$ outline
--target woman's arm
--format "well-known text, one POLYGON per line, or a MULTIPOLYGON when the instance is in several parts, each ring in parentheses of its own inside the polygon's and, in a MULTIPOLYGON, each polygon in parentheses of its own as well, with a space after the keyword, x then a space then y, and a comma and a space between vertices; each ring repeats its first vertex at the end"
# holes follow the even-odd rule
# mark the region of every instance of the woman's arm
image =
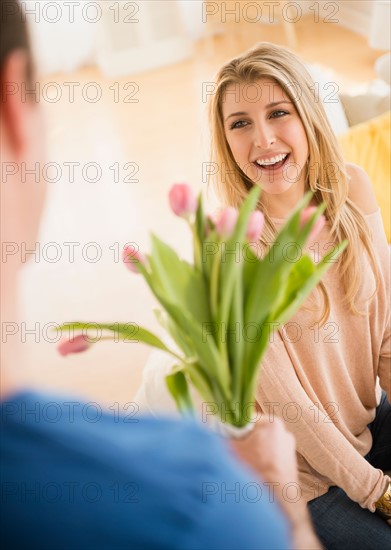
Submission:
MULTIPOLYGON (((352 500, 374 512, 376 502, 384 493, 390 480, 382 471, 373 467, 356 449, 335 424, 338 419, 331 420, 332 415, 328 415, 321 405, 317 408, 309 397, 296 374, 295 368, 282 340, 277 333, 281 341, 278 346, 270 348, 263 362, 257 390, 257 401, 266 416, 278 417, 287 420, 286 427, 295 437, 298 451, 314 471, 343 489, 352 500), (294 406, 295 418, 288 419, 287 411, 290 406, 294 406)), ((318 495, 314 486, 312 499, 318 495)), ((319 377, 324 366, 319 367, 319 377)), ((337 408, 342 404, 336 403, 337 408)), ((333 369, 338 368, 334 364, 333 369)))
MULTIPOLYGON (((375 230, 375 237, 373 241, 373 245, 378 258, 379 266, 381 270, 386 293, 385 299, 388 310, 388 320, 381 347, 379 359, 378 374, 382 388, 386 391, 388 399, 391 403, 391 338, 390 315, 390 246, 387 241, 383 227, 370 228, 375 230)), ((346 168, 350 177, 349 194, 349 199, 357 205, 365 216, 376 212, 379 208, 376 200, 371 182, 365 171, 360 167, 351 163, 347 163, 346 168)))
POLYGON ((370 179, 364 170, 360 167, 352 163, 346 163, 346 169, 350 178, 349 185, 349 190, 348 197, 361 211, 365 215, 371 214, 377 211, 379 207, 378 206, 370 179))

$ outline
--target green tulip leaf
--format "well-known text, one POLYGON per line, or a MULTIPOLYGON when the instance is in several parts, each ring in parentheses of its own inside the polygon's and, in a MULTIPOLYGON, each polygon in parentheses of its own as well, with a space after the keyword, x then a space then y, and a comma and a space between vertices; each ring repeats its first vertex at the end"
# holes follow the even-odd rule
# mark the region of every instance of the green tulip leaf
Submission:
POLYGON ((194 408, 189 391, 188 384, 186 378, 184 374, 181 370, 175 370, 174 366, 174 372, 166 376, 166 384, 168 389, 175 401, 177 405, 179 411, 184 415, 194 415, 194 408))
POLYGON ((187 262, 179 258, 172 248, 164 243, 156 236, 152 236, 152 253, 150 259, 151 272, 150 275, 150 283, 159 293, 164 295, 173 304, 189 312, 194 319, 199 323, 208 322, 210 319, 209 308, 204 280, 201 272, 197 270, 187 262))

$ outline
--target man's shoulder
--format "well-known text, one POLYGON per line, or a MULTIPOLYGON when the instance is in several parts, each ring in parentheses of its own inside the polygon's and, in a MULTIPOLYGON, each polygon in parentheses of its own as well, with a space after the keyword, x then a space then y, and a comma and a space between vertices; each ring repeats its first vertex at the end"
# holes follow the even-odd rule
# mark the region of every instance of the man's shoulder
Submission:
MULTIPOLYGON (((212 479, 216 481, 233 477, 242 479, 247 474, 233 458, 223 440, 192 419, 157 418, 138 415, 135 404, 127 403, 125 409, 116 405, 103 409, 97 402, 87 402, 64 396, 26 392, 1 403, 2 415, 2 440, 4 455, 9 458, 10 470, 15 470, 16 464, 29 465, 28 477, 40 477, 43 484, 48 477, 47 472, 52 472, 52 476, 86 479, 90 475, 104 483, 114 479, 125 483, 129 480, 136 482, 143 494, 152 497, 154 493, 166 492, 167 487, 179 487, 183 493, 202 490, 202 481, 212 479), (25 462, 19 457, 30 457, 25 462)), ((164 498, 164 505, 170 505, 171 493, 164 498)), ((24 472, 20 469, 14 472, 16 476, 24 472)))
POLYGON ((120 414, 117 408, 104 412, 99 405, 67 398, 29 393, 16 396, 2 404, 2 472, 7 508, 6 537, 15 537, 17 531, 22 546, 27 536, 43 548, 50 547, 59 536, 71 547, 75 540, 84 547, 116 548, 129 546, 131 540, 133 547, 169 548, 220 547, 273 548, 287 547, 287 527, 274 504, 268 502, 265 492, 248 471, 238 465, 221 439, 205 430, 194 421, 140 417, 135 414, 120 414), (16 524, 22 524, 25 528, 19 531, 16 524), (257 492, 255 500, 251 492, 255 488, 257 492), (46 520, 49 514, 52 519, 49 526, 46 520), (107 544, 102 545, 102 535, 107 544))
MULTIPOLYGON (((97 531, 108 532, 113 542, 123 540, 124 548, 131 538, 141 546, 159 547, 159 541, 182 540, 186 533, 176 527, 178 523, 194 525, 193 513, 198 518, 202 510, 202 480, 216 477, 219 466, 212 457, 224 454, 215 438, 192 422, 142 417, 132 413, 130 405, 126 411, 103 409, 99 404, 62 396, 27 392, 1 402, 2 424, 2 479, 6 489, 5 497, 10 521, 15 516, 33 530, 38 541, 43 528, 42 522, 49 512, 56 521, 72 512, 78 515, 85 526, 97 525, 97 531), (154 532, 149 528, 149 519, 153 518, 154 532), (114 537, 114 525, 119 524, 114 537)), ((55 540, 55 533, 48 533, 48 540, 55 540)), ((70 544, 74 535, 64 534, 70 544)), ((65 523, 72 523, 72 515, 66 519, 65 523)), ((77 527, 78 536, 85 537, 77 527)))
MULTIPOLYGON (((85 452, 99 448, 100 453, 118 454, 120 458, 122 452, 147 453, 153 448, 159 448, 159 454, 153 453, 153 460, 166 459, 171 455, 176 456, 186 454, 189 460, 192 456, 189 448, 194 444, 199 450, 199 445, 220 447, 218 439, 191 419, 180 420, 168 417, 157 418, 138 414, 137 403, 130 402, 123 405, 116 403, 104 408, 97 402, 79 400, 73 397, 31 392, 24 392, 13 396, 0 404, 3 433, 15 438, 19 435, 32 445, 34 441, 41 445, 45 439, 50 441, 50 450, 55 450, 57 446, 67 445, 68 449, 72 446, 85 448, 85 452)), ((200 453, 199 458, 208 453, 200 453)))

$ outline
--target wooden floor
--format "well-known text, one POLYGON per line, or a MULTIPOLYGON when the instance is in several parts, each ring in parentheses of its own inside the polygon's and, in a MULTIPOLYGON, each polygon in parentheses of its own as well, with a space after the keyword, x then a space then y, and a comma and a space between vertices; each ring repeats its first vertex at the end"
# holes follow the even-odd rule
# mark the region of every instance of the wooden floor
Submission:
MULTIPOLYGON (((261 39, 286 44, 283 29, 278 25, 250 25, 246 28, 235 26, 208 42, 196 43, 194 57, 185 62, 150 72, 112 80, 103 77, 96 68, 87 68, 72 74, 58 74, 45 79, 42 83, 80 82, 82 86, 89 82, 99 83, 103 92, 101 101, 89 104, 77 92, 73 104, 66 97, 55 103, 43 102, 48 136, 48 162, 56 162, 62 169, 62 179, 49 184, 47 209, 42 229, 41 260, 26 267, 23 279, 25 329, 33 328, 39 322, 39 339, 26 333, 24 346, 29 380, 38 387, 53 387, 59 392, 71 392, 109 406, 118 401, 120 407, 131 400, 140 382, 141 370, 150 350, 138 344, 100 343, 83 355, 61 358, 57 355, 48 324, 76 320, 133 322, 157 329, 152 310, 154 304, 141 278, 126 271, 116 257, 116 250, 130 240, 147 250, 149 245, 148 234, 153 231, 172 243, 183 256, 190 257, 190 238, 184 223, 169 214, 166 196, 171 184, 176 181, 188 181, 197 189, 205 189, 205 164, 208 160, 208 130, 202 92, 203 83, 211 82, 220 64, 261 39), (102 174, 101 180, 93 184, 94 167, 85 179, 81 169, 88 163, 99 164, 102 174), (60 245, 63 256, 56 262, 49 261, 55 251, 42 246, 53 241, 60 245), (80 162, 73 182, 65 163, 80 162), (70 261, 66 242, 76 243, 74 261, 70 261), (125 96, 137 88, 136 103, 124 103, 125 96), (113 84, 118 81, 119 102, 113 101, 113 84), (98 262, 91 261, 99 248, 102 255, 98 262), (113 177, 117 166, 119 182, 113 177), (124 182, 125 177, 135 180, 124 182)), ((297 23, 298 52, 306 61, 319 64, 335 73, 335 80, 344 91, 356 84, 374 79, 373 65, 377 54, 368 47, 366 39, 337 25, 316 23, 308 17, 297 23)), ((210 209, 216 201, 210 196, 210 209)))

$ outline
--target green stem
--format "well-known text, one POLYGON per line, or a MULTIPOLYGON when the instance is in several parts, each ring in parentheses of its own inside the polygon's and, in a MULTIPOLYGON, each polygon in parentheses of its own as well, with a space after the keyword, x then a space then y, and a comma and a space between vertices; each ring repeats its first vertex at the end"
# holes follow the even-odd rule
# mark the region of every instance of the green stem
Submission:
POLYGON ((201 255, 201 244, 199 240, 196 225, 191 223, 188 221, 191 231, 192 231, 194 247, 194 263, 197 268, 201 271, 202 271, 201 255))
POLYGON ((242 278, 241 274, 237 280, 234 288, 232 320, 235 326, 236 321, 239 325, 240 332, 239 335, 239 342, 235 342, 233 349, 232 365, 233 373, 233 399, 239 402, 242 391, 242 382, 243 378, 242 374, 246 367, 243 363, 244 353, 243 330, 244 330, 243 323, 243 299, 242 278))
POLYGON ((217 322, 217 343, 221 358, 222 363, 225 367, 225 371, 229 373, 229 357, 227 347, 228 343, 224 337, 222 320, 218 315, 219 282, 220 282, 221 252, 221 246, 219 246, 218 251, 214 259, 212 266, 210 282, 211 307, 212 319, 217 322))
MULTIPOLYGON (((221 248, 219 245, 218 251, 212 265, 210 281, 210 287, 211 309, 212 318, 214 321, 217 319, 218 303, 218 290, 220 270, 221 254, 221 248)), ((218 326, 219 333, 220 335, 220 329, 218 326)))

